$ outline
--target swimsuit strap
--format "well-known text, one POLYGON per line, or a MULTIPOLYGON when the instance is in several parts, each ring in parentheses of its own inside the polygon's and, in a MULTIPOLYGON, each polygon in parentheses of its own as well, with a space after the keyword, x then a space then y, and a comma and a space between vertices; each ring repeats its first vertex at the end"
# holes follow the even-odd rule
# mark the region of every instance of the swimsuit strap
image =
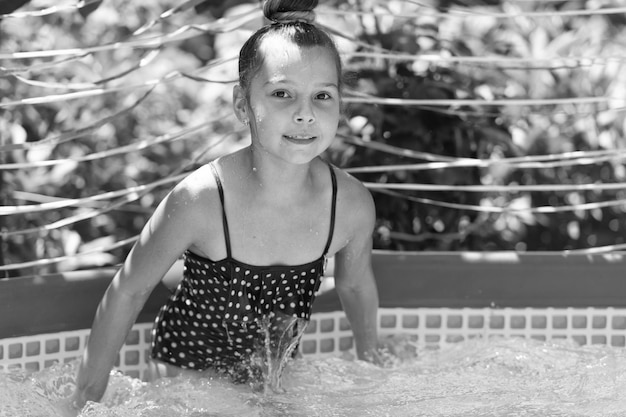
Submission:
POLYGON ((227 253, 227 256, 230 260, 231 256, 231 248, 229 234, 229 230, 226 216, 223 186, 216 168, 213 163, 210 163, 214 177, 217 184, 221 203, 222 211, 223 228, 225 237, 225 241, 227 253))
POLYGON ((337 192, 337 182, 336 175, 332 166, 329 162, 327 167, 329 167, 331 176, 332 184, 332 199, 331 216, 330 223, 329 234, 325 249, 324 248, 323 256, 326 257, 332 241, 334 229, 335 221, 336 202, 337 192))

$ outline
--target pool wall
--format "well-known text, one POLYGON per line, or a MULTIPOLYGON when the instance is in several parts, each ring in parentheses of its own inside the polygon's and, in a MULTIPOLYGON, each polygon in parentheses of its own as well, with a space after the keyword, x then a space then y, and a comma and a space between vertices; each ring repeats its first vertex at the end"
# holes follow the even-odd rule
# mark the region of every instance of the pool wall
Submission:
MULTIPOLYGON (((559 253, 525 253, 496 252, 410 253, 376 251, 372 259, 380 296, 379 331, 382 337, 404 335, 416 346, 432 348, 470 338, 499 336, 543 339, 571 339, 582 345, 597 344, 626 347, 626 254, 616 253, 604 255, 566 255, 559 253)), ((0 280, 0 368, 22 368, 38 370, 57 362, 66 362, 79 356, 85 345, 96 308, 114 273, 113 268, 0 280)), ((354 345, 349 325, 342 311, 338 297, 332 288, 319 295, 314 303, 314 314, 300 345, 300 352, 313 357, 335 356, 353 350, 354 345)), ((170 293, 169 287, 176 284, 168 278, 154 290, 120 352, 116 366, 121 371, 135 377, 144 377, 152 321, 170 293)))

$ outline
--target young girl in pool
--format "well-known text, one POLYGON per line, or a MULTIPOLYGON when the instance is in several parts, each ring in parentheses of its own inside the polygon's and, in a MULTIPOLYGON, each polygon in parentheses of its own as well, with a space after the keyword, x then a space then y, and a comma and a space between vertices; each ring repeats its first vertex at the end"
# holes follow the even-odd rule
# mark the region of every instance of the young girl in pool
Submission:
POLYGON ((312 23, 317 0, 269 0, 264 7, 265 16, 273 22, 257 31, 241 48, 239 64, 239 84, 234 87, 233 104, 236 117, 251 129, 251 145, 203 166, 179 183, 159 205, 101 301, 77 376, 77 389, 71 401, 79 409, 89 400, 100 401, 119 350, 149 294, 180 255, 184 254, 184 279, 157 318, 153 332, 152 367, 156 374, 172 376, 188 371, 226 373, 238 381, 246 378, 237 365, 246 363, 263 341, 263 323, 270 323, 270 330, 297 332, 289 318, 307 320, 328 257, 335 256, 335 285, 354 333, 357 357, 375 361, 377 340, 376 324, 378 296, 370 261, 375 212, 372 197, 360 182, 319 158, 334 139, 340 118, 342 73, 339 53, 330 37, 312 23))

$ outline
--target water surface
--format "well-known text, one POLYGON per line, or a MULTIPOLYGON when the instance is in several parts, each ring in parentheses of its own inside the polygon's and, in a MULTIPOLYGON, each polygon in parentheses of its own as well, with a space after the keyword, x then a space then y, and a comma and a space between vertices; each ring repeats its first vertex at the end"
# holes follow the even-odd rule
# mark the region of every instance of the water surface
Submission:
MULTIPOLYGON (((416 350, 409 340, 397 337, 390 342, 394 354, 387 355, 386 367, 382 368, 346 357, 326 359, 296 359, 287 365, 282 376, 282 391, 261 390, 216 379, 169 378, 147 383, 118 374, 114 375, 102 403, 89 403, 80 416, 117 417, 141 416, 145 417, 168 416, 201 417, 235 416, 286 417, 442 416, 457 417, 507 416, 568 417, 626 417, 626 353, 625 349, 600 346, 580 347, 571 342, 544 342, 520 339, 498 339, 465 341, 436 350, 416 350)), ((57 416, 53 404, 73 392, 76 362, 30 374, 18 371, 0 374, 0 417, 57 416)))

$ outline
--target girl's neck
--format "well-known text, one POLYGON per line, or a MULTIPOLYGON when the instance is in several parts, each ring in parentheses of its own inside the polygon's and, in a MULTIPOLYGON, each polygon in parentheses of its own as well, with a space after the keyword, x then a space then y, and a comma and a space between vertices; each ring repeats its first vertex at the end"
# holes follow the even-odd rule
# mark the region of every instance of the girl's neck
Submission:
POLYGON ((276 197, 280 196, 299 195, 305 190, 309 188, 313 180, 313 174, 312 167, 315 160, 305 164, 292 164, 267 154, 263 154, 263 151, 247 148, 243 156, 245 161, 243 165, 248 171, 248 183, 256 187, 263 194, 276 197))

